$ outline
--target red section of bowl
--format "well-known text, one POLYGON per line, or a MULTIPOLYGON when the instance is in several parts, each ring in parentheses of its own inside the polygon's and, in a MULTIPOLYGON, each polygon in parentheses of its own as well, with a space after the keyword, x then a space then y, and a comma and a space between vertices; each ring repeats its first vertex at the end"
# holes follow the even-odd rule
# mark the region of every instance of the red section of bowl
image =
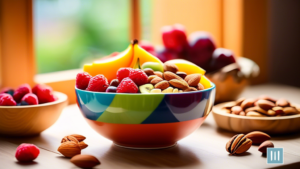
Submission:
POLYGON ((190 134, 198 128, 199 128, 204 121, 206 117, 196 119, 187 121, 172 123, 148 124, 123 124, 105 123, 97 121, 90 120, 85 118, 92 128, 100 134, 108 139, 113 141, 116 145, 132 148, 162 148, 169 147, 176 144, 177 141, 185 137, 190 134))

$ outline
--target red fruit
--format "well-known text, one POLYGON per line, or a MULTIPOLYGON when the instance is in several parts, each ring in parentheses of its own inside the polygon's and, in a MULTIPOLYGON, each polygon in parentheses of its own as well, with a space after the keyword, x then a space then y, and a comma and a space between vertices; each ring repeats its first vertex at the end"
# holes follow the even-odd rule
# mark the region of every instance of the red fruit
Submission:
POLYGON ((37 105, 38 103, 38 99, 36 95, 32 93, 29 93, 27 94, 23 97, 21 101, 21 105, 37 105))
POLYGON ((119 81, 120 83, 124 78, 129 77, 130 71, 133 69, 131 68, 120 68, 117 72, 117 78, 119 81))
POLYGON ((0 94, 5 93, 9 94, 13 96, 14 92, 14 89, 8 87, 3 89, 2 89, 0 93, 0 94))
POLYGON ((155 48, 154 47, 150 42, 146 41, 142 40, 144 41, 139 42, 139 46, 148 52, 155 56, 156 56, 155 48))
POLYGON ((80 72, 82 73, 78 73, 76 77, 76 87, 79 89, 85 90, 86 89, 88 85, 90 80, 92 77, 89 73, 85 72, 80 72))
POLYGON ((24 95, 28 94, 26 93, 31 93, 31 88, 28 84, 24 84, 20 86, 18 86, 20 87, 16 89, 13 95, 14 100, 18 103, 20 102, 24 95))
POLYGON ((28 162, 32 161, 37 158, 40 152, 39 148, 36 146, 32 144, 22 143, 24 144, 19 145, 17 148, 15 156, 18 161, 23 162, 28 162))
POLYGON ((127 77, 123 79, 117 88, 117 93, 136 93, 138 92, 138 88, 137 85, 129 78, 127 77))
POLYGON ((158 58, 163 62, 165 62, 173 59, 177 59, 181 58, 179 54, 178 53, 171 50, 169 50, 163 47, 159 47, 157 51, 157 56, 156 54, 157 58, 158 58))
POLYGON ((189 38, 190 46, 188 58, 186 59, 192 62, 205 69, 209 66, 209 63, 212 57, 212 55, 214 51, 216 48, 214 41, 209 33, 205 32, 195 32, 191 34, 189 38))
POLYGON ((181 52, 187 49, 188 47, 188 43, 186 34, 184 26, 179 24, 176 24, 172 26, 165 26, 161 28, 163 42, 165 47, 176 52, 181 52))
POLYGON ((108 81, 107 81, 106 77, 103 76, 105 75, 97 75, 93 77, 92 77, 86 90, 89 91, 101 92, 105 92, 107 88, 109 85, 108 81))
POLYGON ((38 97, 38 101, 40 104, 45 103, 52 102, 56 100, 53 100, 54 94, 53 96, 53 91, 51 87, 44 85, 36 85, 33 89, 33 93, 38 97))
POLYGON ((4 93, 0 94, 0 106, 15 106, 17 105, 15 101, 11 95, 9 94, 4 93))
POLYGON ((210 66, 210 71, 215 71, 220 69, 223 68, 223 67, 236 62, 233 52, 230 50, 222 48, 217 48, 213 53, 213 57, 210 66))
POLYGON ((145 72, 139 69, 132 69, 130 72, 129 77, 136 85, 140 86, 146 84, 148 81, 148 77, 145 72))

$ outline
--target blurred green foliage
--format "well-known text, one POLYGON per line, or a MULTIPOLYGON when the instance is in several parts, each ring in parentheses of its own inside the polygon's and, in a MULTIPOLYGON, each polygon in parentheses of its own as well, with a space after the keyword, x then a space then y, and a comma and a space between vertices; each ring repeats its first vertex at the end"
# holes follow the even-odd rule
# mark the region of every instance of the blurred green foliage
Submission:
POLYGON ((44 73, 79 68, 85 63, 89 63, 96 59, 110 54, 115 51, 121 51, 125 50, 129 43, 129 12, 130 8, 129 4, 129 0, 34 0, 35 32, 35 45, 37 61, 38 73, 44 73))

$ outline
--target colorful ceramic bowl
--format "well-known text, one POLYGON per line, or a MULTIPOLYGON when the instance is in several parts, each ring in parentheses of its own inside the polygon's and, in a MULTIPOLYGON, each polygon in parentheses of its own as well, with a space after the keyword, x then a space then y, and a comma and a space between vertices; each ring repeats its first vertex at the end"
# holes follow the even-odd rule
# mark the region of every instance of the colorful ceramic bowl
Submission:
POLYGON ((59 92, 54 92, 54 95, 59 99, 55 101, 48 103, 36 105, 20 106, 0 106, 0 135, 19 136, 29 136, 36 135, 40 133, 48 128, 56 122, 60 115, 63 109, 68 103, 67 95, 59 92))
POLYGON ((204 121, 210 112, 214 103, 215 95, 215 87, 213 83, 211 88, 205 90, 185 93, 151 94, 136 94, 114 93, 92 92, 81 90, 76 88, 77 103, 83 115, 92 128, 96 130, 101 135, 113 141, 115 144, 126 147, 139 148, 160 148, 172 146, 179 140, 187 136, 199 127, 204 121))

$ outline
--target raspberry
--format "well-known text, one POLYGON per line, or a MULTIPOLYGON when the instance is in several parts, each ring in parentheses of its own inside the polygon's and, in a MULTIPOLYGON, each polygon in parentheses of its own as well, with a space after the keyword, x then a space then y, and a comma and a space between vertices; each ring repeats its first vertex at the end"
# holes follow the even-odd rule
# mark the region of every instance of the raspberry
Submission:
POLYGON ((1 90, 0 94, 5 93, 9 94, 13 96, 14 92, 15 91, 11 88, 5 88, 1 90))
POLYGON ((119 81, 120 83, 124 78, 129 77, 130 71, 131 73, 132 68, 120 68, 117 72, 117 78, 119 81))
POLYGON ((32 144, 22 143, 24 144, 19 145, 17 148, 15 156, 18 161, 23 162, 28 162, 32 161, 37 158, 40 152, 39 148, 36 146, 32 144))
POLYGON ((37 85, 33 87, 32 92, 37 96, 38 100, 38 101, 40 104, 45 103, 52 102, 56 100, 52 92, 53 92, 52 88, 49 86, 38 84, 37 85))
POLYGON ((14 100, 18 103, 19 103, 25 94, 30 93, 31 93, 31 88, 28 84, 24 84, 20 86, 18 86, 20 87, 16 89, 13 95, 14 100))
POLYGON ((32 93, 29 93, 27 94, 23 97, 21 101, 21 105, 37 105, 38 103, 38 99, 36 95, 32 93))
POLYGON ((129 78, 127 77, 128 78, 124 78, 118 86, 117 89, 117 93, 136 93, 138 92, 138 88, 136 84, 129 78))
POLYGON ((90 75, 86 72, 80 72, 82 73, 78 73, 76 77, 76 87, 79 89, 85 90, 88 86, 89 82, 92 77, 91 75, 90 75))
POLYGON ((145 73, 145 72, 139 69, 135 69, 131 70, 131 71, 129 75, 129 78, 133 80, 133 83, 134 81, 136 85, 140 86, 146 84, 148 80, 148 76, 145 73))
POLYGON ((101 92, 105 92, 109 85, 108 81, 107 80, 104 76, 105 75, 97 75, 93 77, 92 77, 86 90, 90 91, 101 92))
POLYGON ((4 94, 0 94, 0 106, 15 106, 17 105, 15 101, 11 95, 10 94, 2 93, 4 94))

